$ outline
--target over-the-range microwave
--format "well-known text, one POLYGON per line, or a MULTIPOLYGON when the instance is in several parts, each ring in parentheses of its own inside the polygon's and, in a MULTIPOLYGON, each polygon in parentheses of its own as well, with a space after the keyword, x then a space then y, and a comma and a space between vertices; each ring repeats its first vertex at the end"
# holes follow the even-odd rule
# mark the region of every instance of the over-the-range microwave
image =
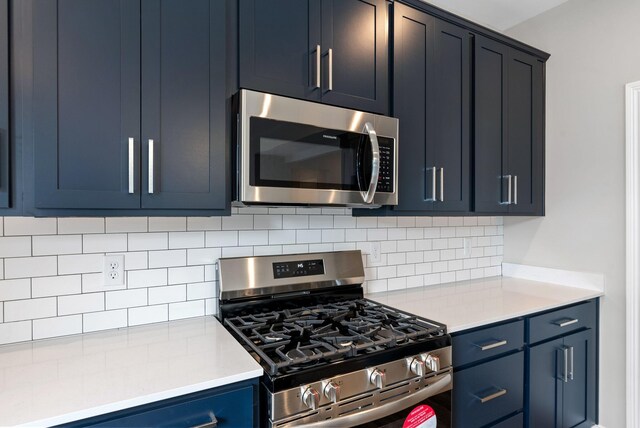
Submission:
POLYGON ((398 120, 390 117, 242 89, 237 95, 234 105, 237 113, 234 190, 234 205, 305 206, 379 207, 385 205, 397 205, 398 147, 398 120))

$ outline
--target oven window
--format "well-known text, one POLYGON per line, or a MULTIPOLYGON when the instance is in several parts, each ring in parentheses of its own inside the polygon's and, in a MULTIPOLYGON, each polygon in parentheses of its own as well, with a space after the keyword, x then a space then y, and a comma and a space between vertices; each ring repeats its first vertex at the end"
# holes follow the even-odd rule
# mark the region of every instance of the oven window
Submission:
POLYGON ((437 421, 437 428, 452 428, 451 417, 451 391, 447 391, 426 399, 420 403, 393 414, 369 423, 357 426, 356 428, 403 428, 405 421, 412 410, 422 404, 429 406, 434 410, 437 421))
POLYGON ((371 164, 370 145, 366 136, 360 133, 339 131, 306 125, 261 118, 254 117, 250 119, 250 184, 254 186, 294 188, 347 190, 360 191, 370 179, 370 172, 366 166, 371 164))

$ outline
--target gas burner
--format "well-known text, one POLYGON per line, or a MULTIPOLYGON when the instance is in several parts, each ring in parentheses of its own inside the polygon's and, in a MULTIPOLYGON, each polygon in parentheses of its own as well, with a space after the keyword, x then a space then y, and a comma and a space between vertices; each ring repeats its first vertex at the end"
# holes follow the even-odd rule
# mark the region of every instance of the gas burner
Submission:
POLYGON ((310 357, 314 355, 314 352, 308 349, 304 349, 294 348, 285 353, 287 357, 294 361, 297 359, 303 359, 307 357, 310 357))

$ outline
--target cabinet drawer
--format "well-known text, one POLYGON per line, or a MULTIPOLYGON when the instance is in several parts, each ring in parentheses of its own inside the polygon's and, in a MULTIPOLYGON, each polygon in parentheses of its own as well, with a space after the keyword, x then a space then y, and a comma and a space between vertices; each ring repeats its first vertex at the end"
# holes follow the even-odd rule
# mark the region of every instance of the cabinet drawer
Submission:
POLYGON ((523 409, 524 377, 524 351, 501 358, 454 373, 453 402, 453 414, 454 426, 458 428, 470 428, 484 426, 507 415, 523 409))
POLYGON ((486 358, 498 356, 507 352, 521 348, 524 344, 524 321, 520 320, 506 324, 499 325, 468 333, 463 333, 452 338, 453 363, 454 367, 460 366, 475 362, 486 358))
POLYGON ((528 319, 529 327, 529 338, 528 342, 531 344, 583 328, 594 328, 596 320, 596 301, 592 301, 581 304, 565 308, 537 316, 528 319))
POLYGON ((523 413, 520 413, 516 415, 509 418, 508 419, 494 425, 490 428, 521 428, 524 426, 524 422, 523 413))
POLYGON ((123 416, 115 413, 113 418, 103 419, 97 424, 90 423, 82 426, 101 427, 112 427, 116 426, 129 427, 189 427, 212 422, 211 414, 215 416, 218 428, 250 427, 254 425, 253 416, 253 386, 247 386, 238 389, 188 401, 174 404, 169 404, 148 410, 123 416))

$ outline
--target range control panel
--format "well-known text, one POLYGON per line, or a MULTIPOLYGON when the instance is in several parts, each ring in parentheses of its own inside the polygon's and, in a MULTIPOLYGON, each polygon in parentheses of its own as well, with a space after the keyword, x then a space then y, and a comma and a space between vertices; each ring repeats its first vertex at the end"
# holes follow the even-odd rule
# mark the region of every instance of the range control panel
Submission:
POLYGON ((321 258, 316 260, 297 261, 287 262, 281 262, 273 263, 273 270, 275 279, 295 277, 303 276, 320 275, 325 273, 324 268, 324 262, 321 258))
POLYGON ((393 139, 383 137, 379 137, 380 163, 380 171, 378 180, 377 191, 380 192, 393 192, 393 177, 394 173, 393 169, 394 163, 393 151, 394 143, 393 139))

